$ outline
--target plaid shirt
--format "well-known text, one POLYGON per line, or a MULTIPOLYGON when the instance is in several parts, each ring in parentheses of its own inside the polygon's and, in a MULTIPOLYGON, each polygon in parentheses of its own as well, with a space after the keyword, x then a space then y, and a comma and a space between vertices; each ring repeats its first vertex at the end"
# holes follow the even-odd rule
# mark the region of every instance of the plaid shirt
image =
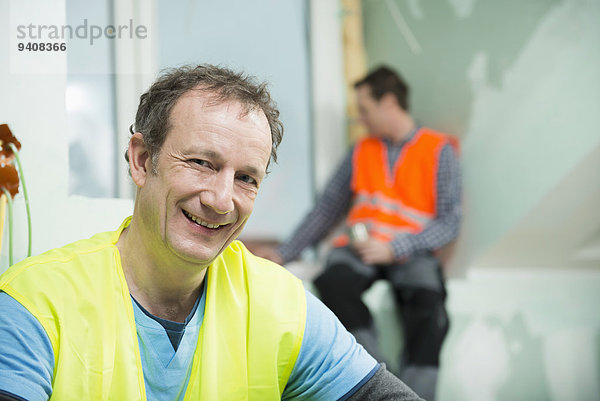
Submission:
MULTIPOLYGON (((437 215, 419 234, 398 233, 391 242, 396 258, 400 259, 419 251, 436 249, 446 244, 455 238, 458 234, 461 215, 461 181, 459 163, 453 148, 449 144, 442 147, 437 175, 437 215)), ((352 161, 353 147, 346 156, 326 186, 312 211, 308 213, 289 239, 279 246, 278 251, 285 263, 297 258, 306 247, 314 246, 329 234, 346 215, 350 208, 353 196, 351 189, 351 181, 353 165, 352 161)), ((396 144, 386 141, 388 153, 389 168, 392 169, 404 145, 412 138, 419 128, 416 128, 402 143, 396 144)))

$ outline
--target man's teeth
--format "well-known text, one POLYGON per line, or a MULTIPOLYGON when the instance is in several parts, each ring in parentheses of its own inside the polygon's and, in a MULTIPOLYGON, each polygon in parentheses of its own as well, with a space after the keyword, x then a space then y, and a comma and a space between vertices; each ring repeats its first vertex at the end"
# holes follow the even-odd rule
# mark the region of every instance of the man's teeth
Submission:
POLYGON ((193 221, 202 226, 213 229, 216 228, 220 227, 220 225, 218 224, 213 224, 205 222, 187 212, 183 211, 186 215, 188 217, 193 221))

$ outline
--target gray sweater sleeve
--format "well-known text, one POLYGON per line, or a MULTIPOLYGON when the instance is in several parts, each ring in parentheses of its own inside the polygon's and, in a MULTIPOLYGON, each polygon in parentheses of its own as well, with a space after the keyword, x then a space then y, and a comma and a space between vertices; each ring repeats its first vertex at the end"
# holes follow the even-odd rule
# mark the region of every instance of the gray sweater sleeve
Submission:
POLYGON ((379 370, 350 397, 346 400, 351 401, 424 401, 405 384, 386 369, 385 364, 381 364, 379 370))

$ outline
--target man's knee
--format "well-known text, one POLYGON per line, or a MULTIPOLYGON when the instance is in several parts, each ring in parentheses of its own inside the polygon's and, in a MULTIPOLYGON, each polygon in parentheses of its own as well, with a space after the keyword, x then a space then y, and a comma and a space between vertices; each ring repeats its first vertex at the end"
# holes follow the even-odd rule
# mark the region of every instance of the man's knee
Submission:
POLYGON ((412 256, 404 263, 390 266, 383 270, 385 276, 391 283, 395 289, 400 290, 407 288, 427 289, 435 292, 444 293, 444 280, 439 262, 430 252, 424 252, 412 256))
POLYGON ((366 281, 365 277, 359 275, 347 265, 342 264, 328 265, 325 270, 321 275, 317 277, 314 283, 317 288, 321 291, 328 291, 332 289, 345 290, 361 288, 366 281))
POLYGON ((347 248, 337 248, 332 250, 327 260, 324 272, 315 280, 315 284, 318 289, 328 289, 333 287, 355 291, 365 289, 374 281, 376 274, 376 270, 371 266, 364 264, 352 251, 347 248))

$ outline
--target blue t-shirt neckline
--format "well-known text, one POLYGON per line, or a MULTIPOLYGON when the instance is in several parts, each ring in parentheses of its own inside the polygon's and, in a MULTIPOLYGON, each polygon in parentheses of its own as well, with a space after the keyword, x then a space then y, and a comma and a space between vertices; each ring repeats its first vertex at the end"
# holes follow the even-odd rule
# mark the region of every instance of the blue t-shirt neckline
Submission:
POLYGON ((137 306, 144 314, 160 324, 164 328, 173 347, 174 351, 177 351, 182 338, 185 333, 185 329, 188 323, 190 322, 197 310, 205 290, 205 284, 206 280, 204 280, 200 293, 191 311, 188 315, 183 323, 169 320, 158 317, 152 314, 148 311, 131 295, 130 296, 137 306))

